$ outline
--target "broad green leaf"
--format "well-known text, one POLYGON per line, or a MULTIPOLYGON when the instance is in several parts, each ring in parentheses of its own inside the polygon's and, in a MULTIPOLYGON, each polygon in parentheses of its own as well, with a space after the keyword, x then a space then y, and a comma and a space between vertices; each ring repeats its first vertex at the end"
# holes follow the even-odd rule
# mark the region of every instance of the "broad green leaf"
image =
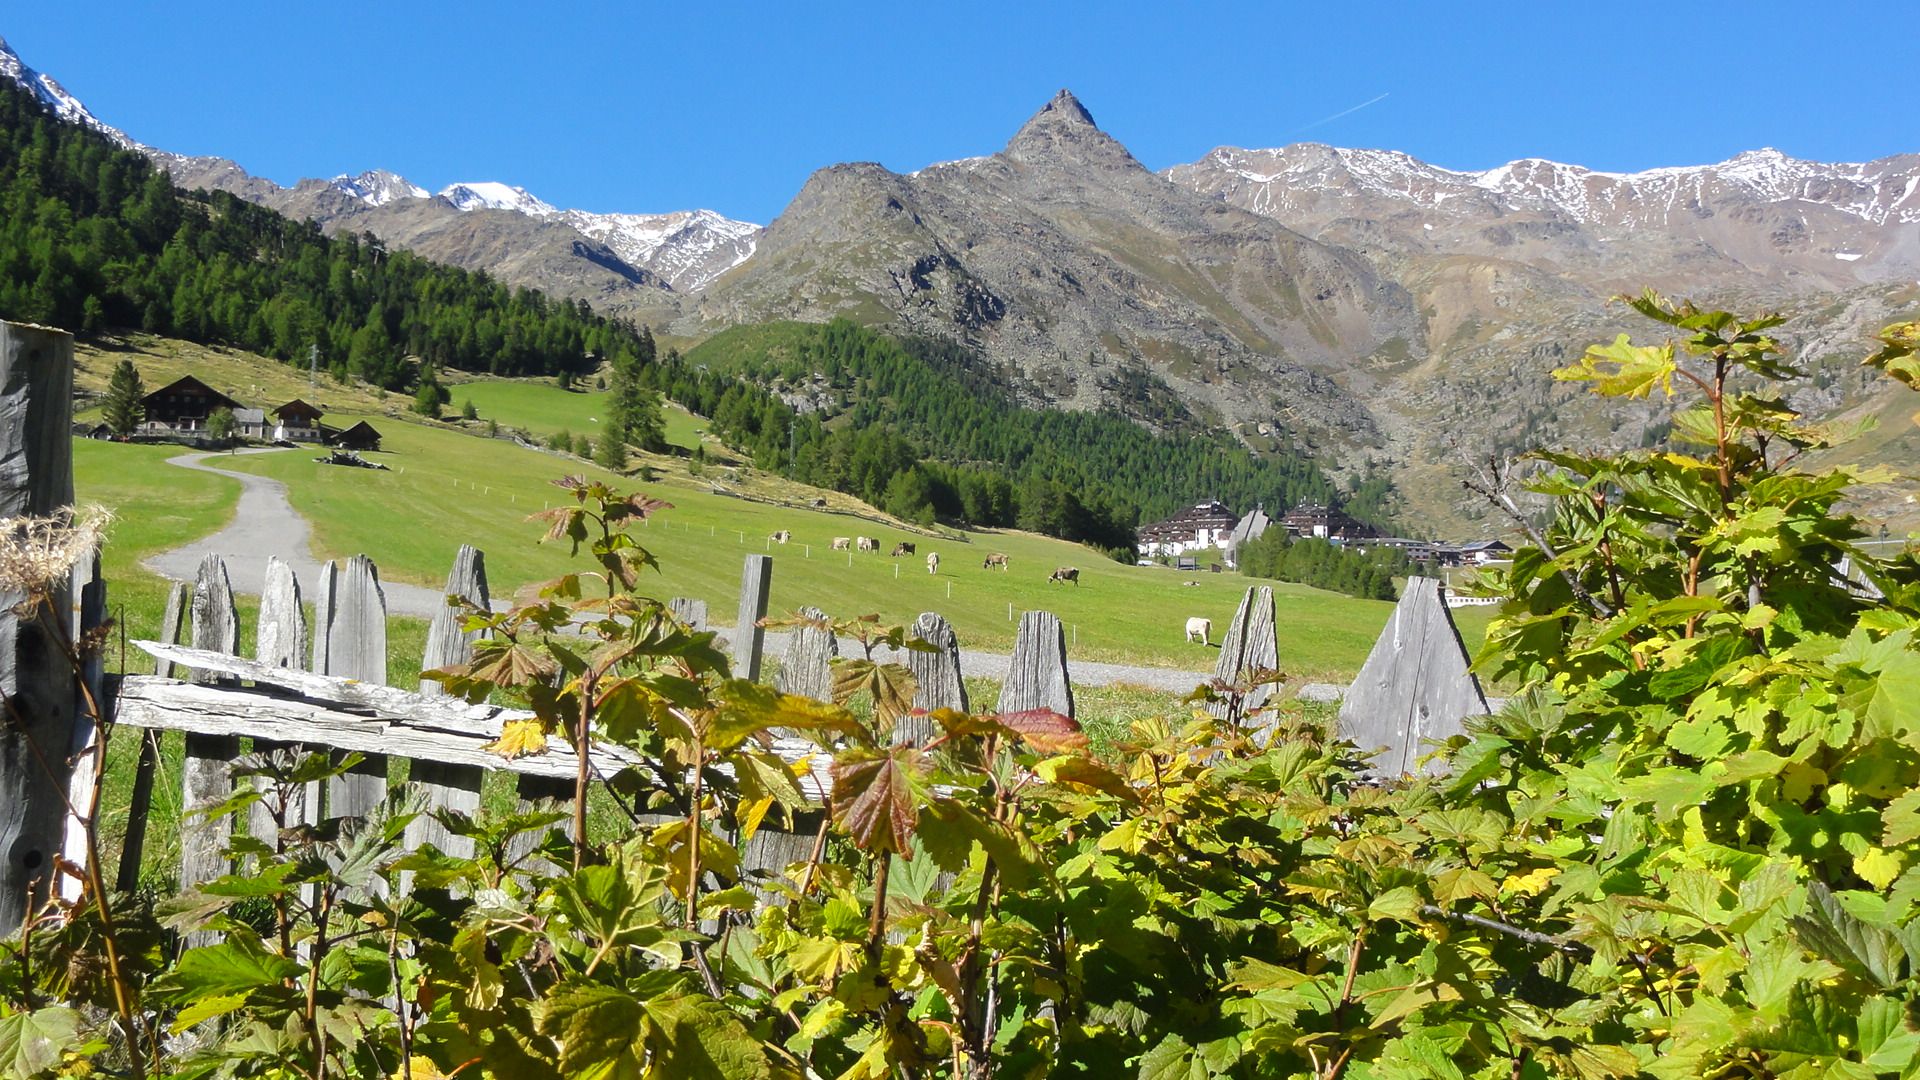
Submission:
POLYGON ((300 974, 305 969, 298 961, 268 952, 250 937, 235 935, 222 943, 187 950, 156 987, 169 1000, 185 1004, 210 996, 232 995, 266 987, 277 987, 300 974))
POLYGON ((690 994, 654 998, 645 1002, 645 1011, 652 1022, 647 1042, 654 1055, 655 1075, 692 1080, 771 1080, 776 1074, 761 1045, 727 1006, 707 996, 690 994))
POLYGON ((621 988, 594 983, 578 982, 563 984, 548 995, 538 1013, 538 1031, 555 1043, 561 1076, 594 1080, 641 1080, 647 1074, 643 1054, 651 1022, 648 1010, 636 996, 621 988))
POLYGON ((1791 921, 1796 934, 1808 951, 1849 973, 1885 989, 1891 989, 1898 985, 1904 952, 1893 930, 1867 924, 1845 909, 1825 885, 1817 881, 1808 885, 1808 902, 1806 912, 1791 921))
POLYGON ((59 1063, 63 1052, 79 1043, 80 1014, 72 1008, 54 1006, 0 1017, 0 1075, 11 1077, 29 1077, 47 1070, 59 1063))

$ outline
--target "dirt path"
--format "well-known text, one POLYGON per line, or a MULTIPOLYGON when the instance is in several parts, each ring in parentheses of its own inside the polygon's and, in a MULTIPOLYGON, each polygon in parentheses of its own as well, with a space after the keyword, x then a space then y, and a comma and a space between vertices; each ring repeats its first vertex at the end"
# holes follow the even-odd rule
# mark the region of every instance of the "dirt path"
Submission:
MULTIPOLYGON (((284 483, 253 474, 219 468, 208 462, 230 455, 197 451, 168 459, 167 464, 233 478, 243 487, 232 521, 215 533, 145 560, 145 566, 170 579, 192 581, 204 556, 210 553, 223 557, 233 586, 239 592, 258 595, 270 556, 290 564, 310 599, 322 566, 311 552, 311 526, 289 503, 284 483)), ((403 583, 381 582, 389 612, 430 619, 445 603, 443 595, 432 589, 403 583)), ((284 452, 279 447, 237 450, 231 456, 284 452)))
MULTIPOLYGON (((205 554, 213 553, 224 558, 234 589, 257 596, 270 556, 290 564, 308 596, 319 578, 320 564, 311 551, 311 525, 292 507, 282 482, 250 473, 219 468, 212 462, 229 455, 196 451, 168 459, 167 464, 233 478, 243 486, 232 522, 213 534, 147 559, 146 566, 169 579, 192 581, 205 554)), ((1133 685, 1183 695, 1212 674, 1069 659, 1069 675, 1075 686, 1133 685)), ((435 590, 407 583, 381 582, 389 613, 430 619, 444 604, 444 597, 435 590)), ((1008 655, 962 650, 962 675, 1004 680, 1010 663, 1008 655)), ((771 630, 766 636, 765 654, 776 659, 786 652, 787 634, 771 630)), ((238 450, 234 455, 285 452, 278 447, 238 450)), ((881 659, 899 662, 903 658, 887 653, 881 659)))

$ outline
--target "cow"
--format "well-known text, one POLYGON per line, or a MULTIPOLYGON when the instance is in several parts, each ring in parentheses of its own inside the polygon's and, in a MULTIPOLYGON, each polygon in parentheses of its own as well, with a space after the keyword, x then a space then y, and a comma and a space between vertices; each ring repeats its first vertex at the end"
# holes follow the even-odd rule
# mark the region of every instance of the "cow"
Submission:
POLYGON ((1186 621, 1185 640, 1191 642, 1197 636, 1203 646, 1210 645, 1210 634, 1211 626, 1210 619, 1202 617, 1191 617, 1186 621))
POLYGON ((862 552, 878 552, 881 543, 875 538, 864 536, 857 536, 856 541, 857 549, 862 552))
POLYGON ((929 574, 933 575, 937 574, 940 561, 940 555, 936 552, 929 552, 926 558, 927 569, 929 574))
POLYGON ((771 533, 769 537, 770 542, 784 545, 788 543, 791 537, 790 531, 786 530, 782 530, 771 533))
POLYGON ((1049 581, 1061 583, 1071 582, 1077 586, 1079 577, 1079 569, 1072 567, 1059 567, 1050 576, 1049 581))
POLYGON ((911 542, 905 542, 896 543, 889 556, 895 557, 910 556, 916 554, 916 545, 911 542))
POLYGON ((853 541, 848 537, 834 537, 831 543, 831 549, 836 551, 849 550, 853 541))
POLYGON ((995 552, 987 555, 983 562, 983 569, 998 567, 1004 571, 1008 569, 1009 560, 1007 554, 995 552))

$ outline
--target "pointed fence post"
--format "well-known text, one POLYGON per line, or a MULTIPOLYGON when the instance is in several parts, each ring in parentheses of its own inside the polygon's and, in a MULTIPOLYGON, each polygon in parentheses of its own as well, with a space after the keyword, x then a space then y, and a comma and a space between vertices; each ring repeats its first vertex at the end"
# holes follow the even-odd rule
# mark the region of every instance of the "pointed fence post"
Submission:
POLYGON ((1021 615, 1014 648, 1009 660, 1009 669, 998 703, 998 711, 1005 714, 1044 708, 1072 718, 1075 714, 1074 700, 1067 668, 1064 635, 1059 619, 1047 611, 1030 611, 1021 615))
POLYGON ((735 676, 751 681, 759 680, 765 632, 759 621, 767 614, 772 570, 772 558, 766 555, 747 555, 745 559, 737 618, 734 630, 732 671, 735 676))
MULTIPOLYGON (((263 582, 256 631, 255 658, 265 664, 292 670, 308 669, 308 630, 298 579, 291 566, 276 557, 269 558, 263 582)), ((283 812, 287 823, 317 823, 318 784, 307 784, 293 794, 283 812)), ((263 799, 249 810, 249 833, 270 847, 277 845, 280 830, 271 808, 263 799)), ((299 745, 255 738, 252 750, 262 753, 285 750, 301 753, 299 745)), ((255 777, 256 788, 264 792, 269 783, 263 778, 255 777)))
POLYGON ((831 619, 817 607, 804 606, 796 613, 807 621, 794 628, 789 636, 787 648, 774 681, 775 688, 782 692, 827 701, 832 699, 833 678, 831 661, 840 654, 837 639, 831 628, 831 619))
MULTIPOLYGON (((953 709, 965 713, 968 709, 968 697, 963 681, 956 633, 946 619, 937 613, 927 612, 919 615, 911 630, 911 636, 933 646, 934 652, 905 651, 905 664, 915 676, 916 688, 912 706, 917 710, 953 709)), ((936 725, 930 718, 908 714, 896 722, 895 739, 922 746, 934 737, 936 725)))
MULTIPOLYGON (((186 734, 182 770, 182 803, 180 885, 184 888, 220 877, 229 871, 226 853, 232 830, 231 816, 210 817, 197 812, 225 801, 232 795, 230 764, 240 754, 237 736, 186 734)), ((199 565, 190 610, 192 647, 237 655, 238 621, 230 581, 222 558, 208 553, 199 565)), ((185 935, 190 947, 213 942, 219 935, 197 931, 185 935)), ((212 683, 219 677, 196 671, 188 673, 193 682, 212 683)))
POLYGON ((670 612, 696 632, 705 632, 708 627, 708 607, 706 601, 681 597, 670 599, 669 604, 670 612))
POLYGON ((1367 753, 1384 747, 1373 760, 1374 770, 1395 777, 1411 771, 1417 761, 1437 743, 1463 731, 1462 719, 1490 711, 1481 687, 1469 668, 1469 658, 1437 581, 1426 577, 1409 577, 1403 595, 1342 702, 1337 733, 1367 753))
MULTIPOLYGON (((1277 670, 1279 665, 1274 594, 1269 586, 1255 586, 1247 589, 1223 639, 1216 667, 1216 678, 1230 684, 1236 683, 1258 672, 1277 670)), ((1230 715, 1243 724, 1248 714, 1265 704, 1273 695, 1275 688, 1271 683, 1252 688, 1236 702, 1213 702, 1206 707, 1217 717, 1227 719, 1230 715)))
MULTIPOLYGON (((52 620, 13 611, 27 597, 21 592, 0 588, 0 688, 13 714, 0 731, 0 935, 11 935, 50 890, 66 817, 67 776, 61 755, 71 744, 76 684, 54 627, 67 605, 65 582, 54 588, 52 620)), ((73 344, 70 334, 49 328, 0 322, 0 518, 55 515, 73 503, 71 440, 73 344)))
MULTIPOLYGON (((410 780, 425 790, 429 809, 447 809, 473 815, 479 812, 484 771, 474 766, 445 764, 415 758, 411 764, 410 780)), ((478 633, 463 630, 466 611, 448 604, 437 610, 429 629, 421 670, 430 671, 471 660, 478 633)), ((445 594, 465 601, 485 612, 491 605, 483 552, 470 545, 461 545, 445 586, 445 594)), ((474 852, 471 839, 454 835, 426 813, 409 824, 405 843, 410 850, 429 843, 448 854, 467 859, 474 852)), ((430 697, 445 693, 439 682, 422 679, 419 692, 430 697)))
MULTIPOLYGON (((154 777, 161 750, 159 729, 146 729, 140 732, 141 742, 128 809, 128 815, 116 888, 122 892, 132 892, 138 885, 144 851, 145 832, 151 801, 154 777)), ((172 582, 156 640, 170 645, 179 641, 191 591, 187 582, 172 582)), ((174 666, 167 660, 155 660, 154 674, 163 678, 174 676, 174 666)))
MULTIPOLYGON (((375 565, 364 555, 356 555, 340 566, 330 562, 322 568, 314 622, 314 671, 383 685, 386 680, 386 607, 375 565)), ((330 818, 363 816, 385 801, 387 789, 387 758, 370 753, 347 773, 328 781, 326 815, 330 818)))

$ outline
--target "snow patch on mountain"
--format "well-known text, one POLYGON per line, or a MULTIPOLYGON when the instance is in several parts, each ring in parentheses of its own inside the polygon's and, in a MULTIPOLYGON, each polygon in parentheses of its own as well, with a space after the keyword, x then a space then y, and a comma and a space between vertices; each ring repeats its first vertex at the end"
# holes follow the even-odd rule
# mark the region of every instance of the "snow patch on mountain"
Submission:
POLYGON ((754 254, 762 229, 757 225, 727 218, 709 209, 654 214, 596 213, 578 210, 563 211, 560 218, 588 237, 604 243, 629 264, 648 268, 683 293, 698 291, 754 254))
POLYGON ((356 176, 340 175, 328 182, 335 189, 375 207, 382 206, 401 198, 422 199, 431 197, 428 191, 391 172, 384 170, 369 170, 356 176))
POLYGON ((27 66, 4 39, 0 37, 0 78, 6 78, 29 90, 61 120, 86 126, 105 135, 122 147, 131 148, 139 147, 125 133, 97 119, 85 105, 67 91, 54 79, 27 66))
POLYGON ((486 210, 506 210, 538 217, 547 217, 558 214, 559 210, 520 187, 487 181, 456 183, 443 188, 438 194, 463 211, 486 210))

